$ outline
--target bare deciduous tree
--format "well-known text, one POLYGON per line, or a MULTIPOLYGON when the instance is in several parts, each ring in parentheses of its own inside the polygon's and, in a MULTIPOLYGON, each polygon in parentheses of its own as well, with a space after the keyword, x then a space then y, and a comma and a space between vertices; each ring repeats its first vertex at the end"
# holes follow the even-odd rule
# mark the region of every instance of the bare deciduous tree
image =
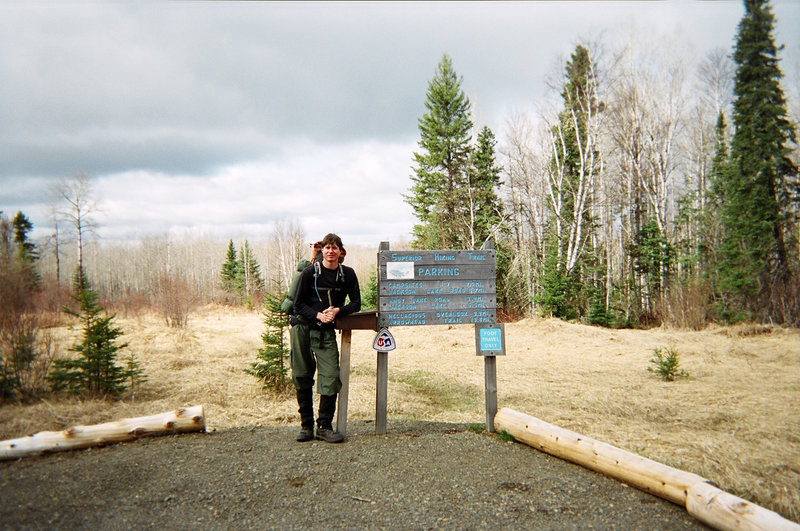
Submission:
POLYGON ((93 195, 89 176, 84 173, 78 173, 73 179, 61 181, 57 186, 58 194, 65 203, 64 209, 59 211, 60 215, 69 222, 74 231, 77 243, 77 266, 79 271, 84 271, 84 250, 85 238, 95 227, 92 217, 98 210, 96 200, 93 195))
POLYGON ((278 276, 282 289, 287 289, 290 283, 297 264, 305 251, 304 238, 303 230, 295 219, 290 221, 276 221, 272 240, 277 249, 278 261, 277 266, 278 272, 278 276))

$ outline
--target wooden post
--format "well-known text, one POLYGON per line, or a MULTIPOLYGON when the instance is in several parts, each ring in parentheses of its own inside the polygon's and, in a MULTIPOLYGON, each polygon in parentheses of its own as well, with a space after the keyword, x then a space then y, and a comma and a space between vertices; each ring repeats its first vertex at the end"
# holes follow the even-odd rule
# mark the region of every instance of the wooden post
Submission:
MULTIPOLYGON (((494 419, 497 412, 497 390, 496 367, 496 355, 485 356, 485 390, 486 428, 489 433, 495 432, 494 423, 494 419)), ((494 249, 494 240, 486 240, 481 248, 485 250, 494 249)))
POLYGON ((377 351, 377 368, 376 391, 376 434, 385 434, 387 430, 387 403, 388 371, 388 352, 377 351))
MULTIPOLYGON (((376 434, 385 434, 387 429, 387 422, 388 368, 388 352, 381 351, 377 351, 376 384, 376 434)), ((390 242, 384 241, 379 244, 379 251, 386 251, 390 250, 390 242)))
POLYGON ((128 441, 146 436, 205 431, 205 420, 203 406, 199 405, 152 416, 125 419, 97 425, 77 426, 58 432, 47 431, 24 437, 0 442, 0 460, 7 460, 42 453, 78 449, 118 442, 128 441))
POLYGON ((340 378, 342 385, 339 395, 336 419, 336 428, 342 435, 346 435, 349 395, 349 381, 351 366, 351 354, 352 330, 377 330, 377 311, 371 310, 351 314, 336 320, 336 328, 342 332, 340 355, 340 378))
POLYGON ((349 392, 350 361, 352 332, 350 329, 342 330, 340 364, 340 378, 342 385, 339 395, 336 424, 336 430, 344 436, 346 433, 348 408, 349 392))
POLYGON ((495 431, 494 424, 494 419, 497 412, 497 390, 496 367, 496 356, 485 356, 485 393, 486 415, 486 430, 491 433, 495 431))

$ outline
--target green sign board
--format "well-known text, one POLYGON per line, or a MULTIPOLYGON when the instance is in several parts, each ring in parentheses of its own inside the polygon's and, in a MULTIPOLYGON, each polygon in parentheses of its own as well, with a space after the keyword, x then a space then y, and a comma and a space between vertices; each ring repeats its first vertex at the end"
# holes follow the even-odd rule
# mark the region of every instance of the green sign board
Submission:
POLYGON ((496 257, 494 249, 478 250, 402 251, 380 250, 378 258, 378 327, 443 324, 496 323, 496 257))

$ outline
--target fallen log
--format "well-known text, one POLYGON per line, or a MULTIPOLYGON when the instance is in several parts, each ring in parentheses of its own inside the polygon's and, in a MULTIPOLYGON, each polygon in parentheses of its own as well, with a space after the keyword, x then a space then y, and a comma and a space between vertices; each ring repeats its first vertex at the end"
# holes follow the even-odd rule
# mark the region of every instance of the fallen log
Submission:
POLYGON ((692 516, 717 529, 759 529, 800 530, 800 526, 771 511, 724 492, 711 484, 707 479, 695 474, 676 469, 581 435, 504 407, 495 416, 495 430, 505 431, 516 439, 545 452, 594 470, 685 507, 692 516))
POLYGON ((685 505, 688 488, 695 484, 706 481, 703 477, 678 470, 573 432, 506 408, 497 413, 495 423, 498 430, 504 430, 517 439, 545 452, 619 479, 626 483, 681 505, 685 505))
POLYGON ((787 531, 800 529, 800 525, 785 519, 776 513, 724 491, 709 483, 702 483, 691 486, 688 493, 686 508, 689 514, 695 518, 716 529, 739 530, 787 531))
POLYGON ((0 441, 0 460, 6 460, 44 453, 78 449, 137 439, 141 437, 202 431, 206 430, 203 406, 199 405, 151 416, 124 419, 103 424, 72 427, 63 431, 47 431, 15 439, 0 441))

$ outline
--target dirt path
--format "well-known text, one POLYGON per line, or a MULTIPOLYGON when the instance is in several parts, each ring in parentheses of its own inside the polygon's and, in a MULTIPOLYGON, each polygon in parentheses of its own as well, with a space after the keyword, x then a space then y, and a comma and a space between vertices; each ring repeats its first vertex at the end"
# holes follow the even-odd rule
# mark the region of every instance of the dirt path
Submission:
POLYGON ((462 424, 390 420, 387 435, 375 435, 372 421, 350 422, 347 442, 336 446, 321 442, 295 443, 295 427, 280 426, 228 429, 209 434, 190 434, 148 439, 105 447, 0 463, 0 521, 5 529, 61 528, 124 529, 164 528, 169 529, 494 529, 705 529, 680 507, 590 471, 516 443, 505 442, 496 436, 471 432, 462 424))

